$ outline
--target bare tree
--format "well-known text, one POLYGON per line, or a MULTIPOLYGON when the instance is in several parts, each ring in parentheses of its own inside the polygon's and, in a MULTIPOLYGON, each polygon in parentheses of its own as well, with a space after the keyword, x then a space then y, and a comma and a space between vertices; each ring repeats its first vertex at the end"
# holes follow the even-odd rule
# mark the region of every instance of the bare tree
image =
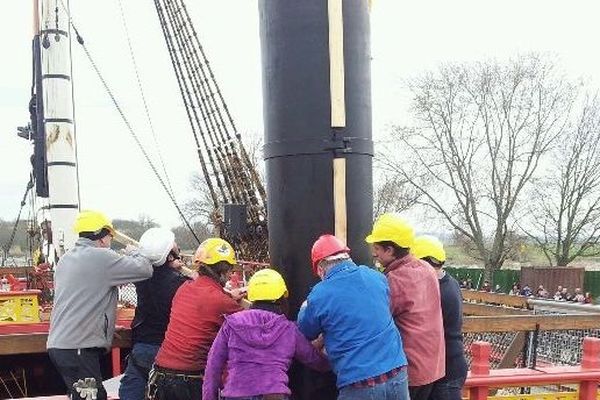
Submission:
POLYGON ((530 207, 531 217, 527 228, 522 229, 540 246, 551 265, 565 266, 578 257, 593 256, 600 255, 598 244, 600 240, 600 99, 596 96, 586 98, 576 123, 562 134, 559 142, 552 154, 552 164, 547 175, 538 182, 534 189, 530 207))
POLYGON ((402 147, 402 160, 391 160, 391 164, 409 182, 423 194, 422 203, 436 211, 457 231, 471 242, 475 251, 472 255, 483 262, 487 279, 491 278, 492 272, 502 266, 510 251, 508 237, 512 229, 511 215, 517 204, 524 187, 531 179, 539 164, 541 158, 565 127, 574 97, 574 87, 560 76, 553 61, 529 54, 503 63, 491 61, 468 64, 450 64, 414 80, 409 85, 413 95, 412 112, 419 126, 409 129, 396 129, 395 133, 402 147))
POLYGON ((184 214, 190 219, 196 221, 201 221, 207 224, 212 223, 214 214, 216 212, 213 200, 208 186, 205 177, 196 173, 190 178, 190 189, 192 196, 184 205, 184 214))
MULTIPOLYGON (((182 224, 172 229, 175 235, 177 243, 182 250, 186 252, 193 253, 196 248, 197 248, 198 244, 197 240, 186 225, 182 224)), ((205 223, 200 222, 192 223, 192 228, 195 234, 201 242, 213 234, 205 223)))
MULTIPOLYGON (((218 192, 215 195, 219 204, 215 208, 215 203, 206 180, 206 176, 197 173, 192 175, 190 182, 190 192, 192 196, 184 205, 184 212, 187 217, 194 221, 201 221, 210 226, 222 215, 222 200, 218 192)), ((264 163, 262 160, 262 139, 251 135, 251 139, 244 143, 246 151, 250 160, 252 167, 256 172, 258 177, 264 185, 264 163)))
POLYGON ((401 174, 395 173, 391 174, 382 172, 380 181, 375 184, 373 204, 373 212, 374 218, 386 212, 401 212, 408 209, 417 203, 421 193, 412 186, 401 174))

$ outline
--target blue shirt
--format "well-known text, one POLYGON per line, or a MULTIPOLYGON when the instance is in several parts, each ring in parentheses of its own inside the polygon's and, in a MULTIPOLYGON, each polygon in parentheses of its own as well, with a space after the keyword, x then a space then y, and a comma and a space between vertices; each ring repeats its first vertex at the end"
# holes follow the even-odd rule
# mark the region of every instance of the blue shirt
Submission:
POLYGON ((391 315, 388 284, 384 275, 368 267, 355 265, 352 261, 343 261, 330 269, 326 274, 324 280, 318 283, 310 292, 307 301, 307 306, 301 308, 298 317, 299 328, 304 335, 311 340, 323 333, 326 350, 334 371, 337 376, 337 387, 340 388, 362 380, 380 375, 398 367, 407 365, 407 360, 403 350, 401 337, 391 315))

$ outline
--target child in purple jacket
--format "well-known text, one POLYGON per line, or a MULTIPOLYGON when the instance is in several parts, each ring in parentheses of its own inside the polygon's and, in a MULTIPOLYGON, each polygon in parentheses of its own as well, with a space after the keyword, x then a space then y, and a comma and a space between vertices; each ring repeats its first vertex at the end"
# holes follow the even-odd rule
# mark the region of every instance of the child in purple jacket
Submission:
POLYGON ((248 299, 254 303, 250 309, 227 316, 210 350, 204 376, 203 391, 203 400, 217 400, 223 372, 227 364, 227 376, 225 381, 221 399, 225 400, 244 399, 263 399, 266 395, 270 399, 288 399, 291 393, 288 384, 287 373, 293 358, 318 371, 330 371, 329 362, 300 332, 294 322, 287 320, 282 309, 282 301, 289 295, 284 281, 279 273, 271 269, 264 269, 255 273, 248 283, 248 299))

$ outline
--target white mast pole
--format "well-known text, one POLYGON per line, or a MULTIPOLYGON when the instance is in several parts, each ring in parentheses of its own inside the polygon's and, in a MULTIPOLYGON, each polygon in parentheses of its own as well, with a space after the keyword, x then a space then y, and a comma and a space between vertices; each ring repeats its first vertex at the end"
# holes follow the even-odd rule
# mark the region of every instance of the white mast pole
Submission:
POLYGON ((40 26, 42 43, 41 50, 44 111, 44 128, 46 139, 46 152, 49 190, 48 205, 52 226, 54 246, 59 256, 72 247, 77 238, 72 228, 79 210, 79 203, 73 104, 71 74, 71 62, 68 9, 68 1, 58 0, 41 0, 41 20, 40 26))

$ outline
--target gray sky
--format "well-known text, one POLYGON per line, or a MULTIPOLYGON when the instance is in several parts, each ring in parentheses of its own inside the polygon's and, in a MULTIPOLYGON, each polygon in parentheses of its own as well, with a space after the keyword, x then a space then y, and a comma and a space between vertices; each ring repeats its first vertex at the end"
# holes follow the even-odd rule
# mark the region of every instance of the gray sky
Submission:
MULTIPOLYGON (((381 147, 390 124, 406 122, 406 110, 410 97, 403 85, 403 80, 434 67, 440 62, 477 60, 492 57, 502 59, 528 51, 547 52, 558 55, 568 74, 598 83, 600 76, 600 56, 597 51, 597 42, 600 37, 600 2, 593 0, 437 0, 419 1, 375 0, 371 15, 373 117, 374 137, 381 147)), ((159 186, 91 68, 80 47, 74 43, 73 56, 78 148, 79 154, 81 201, 83 207, 104 210, 111 218, 135 218, 144 212, 168 227, 179 223, 176 212, 159 186)), ((237 125, 244 135, 262 135, 262 107, 258 8, 255 0, 188 0, 187 4, 200 38, 237 125)), ((162 152, 178 199, 183 201, 190 196, 189 178, 199 167, 185 112, 152 2, 148 0, 122 0, 137 62, 162 152)), ((15 219, 28 176, 31 148, 26 141, 16 136, 16 127, 28 121, 27 107, 31 82, 31 0, 3 0, 0 20, 3 54, 0 69, 0 219, 15 219)), ((153 152, 155 147, 148 127, 129 54, 117 0, 71 0, 73 18, 94 57, 146 147, 153 152)))

